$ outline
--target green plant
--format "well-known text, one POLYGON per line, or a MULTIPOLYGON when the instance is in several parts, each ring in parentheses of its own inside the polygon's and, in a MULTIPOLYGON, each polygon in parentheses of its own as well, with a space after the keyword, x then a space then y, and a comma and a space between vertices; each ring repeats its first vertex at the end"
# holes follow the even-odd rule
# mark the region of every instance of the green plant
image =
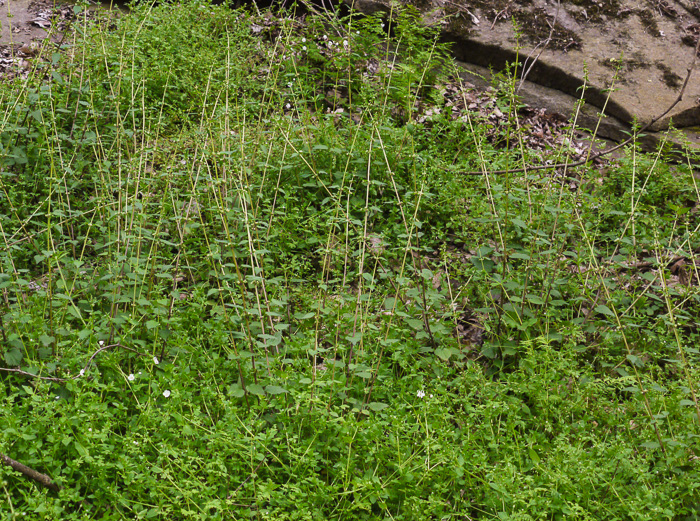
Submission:
POLYGON ((0 117, 0 270, 2 347, 0 438, 3 453, 51 476, 61 492, 45 491, 3 466, 0 479, 10 518, 55 519, 661 519, 696 515, 698 502, 696 372, 697 250, 693 153, 683 169, 633 149, 604 176, 589 164, 582 168, 495 173, 550 156, 567 159, 575 128, 563 131, 560 150, 528 149, 525 110, 515 95, 512 77, 504 74, 496 95, 479 94, 481 104, 508 124, 497 126, 463 102, 468 97, 434 31, 421 26, 413 9, 394 11, 391 18, 251 12, 194 0, 176 4, 137 4, 123 18, 80 22, 74 42, 25 80, 0 85, 2 99, 12 99, 0 117), (476 165, 482 176, 462 175, 476 165))

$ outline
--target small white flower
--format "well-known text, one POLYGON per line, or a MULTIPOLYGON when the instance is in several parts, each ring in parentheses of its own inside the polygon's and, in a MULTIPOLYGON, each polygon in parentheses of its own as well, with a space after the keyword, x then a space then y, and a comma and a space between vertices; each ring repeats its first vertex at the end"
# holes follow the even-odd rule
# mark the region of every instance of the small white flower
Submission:
POLYGON ((433 394, 430 394, 430 398, 433 398, 433 394))
POLYGON ((159 363, 159 361, 157 357, 153 357, 153 360, 154 364, 158 365, 159 363))
POLYGON ((163 392, 163 396, 166 398, 168 398, 171 394, 170 390, 166 390, 163 392))
POLYGON ((92 428, 89 428, 88 431, 91 432, 92 432, 92 428))
POLYGON ((55 400, 59 400, 59 396, 57 396, 59 395, 55 396, 55 400))
POLYGON ((138 445, 138 442, 137 441, 133 441, 134 446, 135 445, 138 445))
POLYGON ((425 396, 425 392, 423 390, 419 390, 417 393, 417 395, 419 398, 423 398, 425 396))
POLYGON ((343 46, 347 48, 348 46, 348 42, 347 40, 343 40, 343 46))
POLYGON ((306 51, 307 49, 306 45, 305 47, 304 45, 302 48, 303 51, 306 51))
POLYGON ((140 375, 143 373, 140 371, 137 373, 140 375))
POLYGON ((285 106, 286 109, 290 109, 291 107, 291 106, 288 102, 285 106))
POLYGON ((356 30, 356 34, 359 35, 360 33, 359 29, 357 32, 356 30))
POLYGON ((129 374, 128 379, 130 381, 134 381, 135 377, 135 375, 133 374, 129 374))
POLYGON ((79 373, 79 377, 80 377, 84 376, 85 372, 84 369, 81 369, 79 373))
POLYGON ((385 26, 385 25, 383 22, 381 25, 381 28, 384 28, 385 26))
POLYGON ((302 38, 302 43, 305 43, 306 42, 306 38, 302 38))
POLYGON ((102 340, 101 339, 98 343, 99 346, 103 346, 104 345, 104 341, 102 340))
POLYGON ((324 41, 328 39, 327 35, 323 35, 323 39, 324 41))

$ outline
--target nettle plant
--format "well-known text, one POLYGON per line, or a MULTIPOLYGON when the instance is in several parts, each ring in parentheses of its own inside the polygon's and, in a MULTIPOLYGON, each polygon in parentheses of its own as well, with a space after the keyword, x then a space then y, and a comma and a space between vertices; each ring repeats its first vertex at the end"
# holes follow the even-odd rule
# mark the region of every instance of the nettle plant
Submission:
POLYGON ((11 457, 49 474, 62 490, 41 492, 5 469, 0 481, 14 517, 25 511, 38 519, 230 519, 346 519, 555 518, 611 515, 653 519, 690 514, 696 506, 694 348, 697 274, 669 259, 669 250, 690 261, 697 221, 690 208, 693 155, 676 178, 634 149, 602 182, 593 167, 499 174, 494 169, 526 166, 544 153, 526 148, 512 78, 504 76, 494 107, 511 118, 502 129, 445 101, 445 84, 460 85, 445 48, 410 7, 383 18, 287 12, 254 14, 193 0, 178 4, 138 4, 120 18, 79 22, 71 44, 25 80, 0 86, 2 99, 13 100, 0 119, 0 204, 3 370, 2 445, 11 457), (688 284, 672 284, 680 269, 688 284), (476 167, 481 176, 462 175, 476 167))

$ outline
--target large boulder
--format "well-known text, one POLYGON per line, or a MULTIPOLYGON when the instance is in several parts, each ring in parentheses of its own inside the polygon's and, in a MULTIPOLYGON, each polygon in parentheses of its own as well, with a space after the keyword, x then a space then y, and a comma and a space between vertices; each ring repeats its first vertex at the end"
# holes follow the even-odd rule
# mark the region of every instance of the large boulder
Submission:
MULTIPOLYGON (((517 59, 527 67, 532 66, 526 77, 532 82, 576 98, 581 96, 581 86, 586 83, 585 98, 589 107, 588 120, 595 122, 599 109, 615 119, 603 125, 602 131, 614 139, 621 139, 633 122, 643 127, 665 112, 678 98, 690 67, 700 69, 693 56, 700 29, 700 3, 696 0, 564 0, 560 2, 543 0, 422 0, 415 2, 400 0, 398 4, 410 4, 419 9, 426 24, 439 24, 444 40, 451 42, 455 57, 460 61, 485 67, 500 68, 517 59), (597 108, 596 114, 590 112, 590 106, 597 108)), ((681 100, 668 113, 653 123, 649 131, 666 131, 670 125, 683 130, 684 136, 675 135, 674 140, 687 140, 694 148, 700 146, 700 70, 693 70, 681 100)), ((390 0, 343 0, 361 13, 391 12, 390 0)), ((657 137, 646 142, 652 144, 657 137)))

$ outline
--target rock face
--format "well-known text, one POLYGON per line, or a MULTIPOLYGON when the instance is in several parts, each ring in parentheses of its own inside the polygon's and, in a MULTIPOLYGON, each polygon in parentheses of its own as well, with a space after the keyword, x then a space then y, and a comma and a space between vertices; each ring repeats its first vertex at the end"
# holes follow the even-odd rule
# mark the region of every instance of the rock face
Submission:
MULTIPOLYGON (((605 114, 616 120, 605 123, 601 129, 611 138, 619 140, 634 121, 643 126, 660 116, 677 100, 690 67, 694 67, 680 102, 650 127, 653 132, 665 131, 671 125, 684 133, 672 139, 688 142, 693 148, 700 147, 700 58, 694 63, 694 51, 700 32, 700 0, 503 0, 423 0, 416 2, 401 0, 400 4, 410 4, 419 9, 426 24, 439 24, 444 40, 453 43, 453 52, 459 61, 486 67, 500 68, 517 58, 526 68, 532 65, 526 80, 577 98, 581 96, 581 86, 586 82, 585 99, 588 105, 598 108, 593 113, 589 110, 588 119, 597 120, 597 112, 605 108, 605 114), (520 46, 519 56, 514 50, 520 46), (611 84, 614 90, 608 94, 611 84)), ((350 7, 365 13, 391 10, 390 0, 344 0, 350 7)), ((649 146, 655 139, 647 139, 649 146)))

